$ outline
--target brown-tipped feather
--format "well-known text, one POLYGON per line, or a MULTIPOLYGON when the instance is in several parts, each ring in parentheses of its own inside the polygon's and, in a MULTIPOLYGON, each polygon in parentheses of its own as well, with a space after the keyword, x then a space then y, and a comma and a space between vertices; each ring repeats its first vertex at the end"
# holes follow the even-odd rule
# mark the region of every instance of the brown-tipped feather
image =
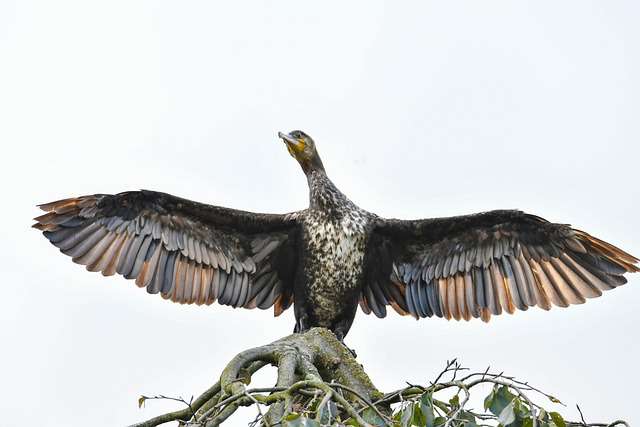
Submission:
POLYGON ((183 300, 185 284, 185 279, 187 267, 186 263, 182 255, 178 255, 176 259, 175 270, 175 276, 173 289, 171 293, 171 299, 174 303, 183 300))
POLYGON ((570 284, 578 294, 586 298, 594 298, 602 295, 602 292, 594 286, 586 281, 570 267, 566 264, 566 254, 563 254, 561 259, 553 258, 551 261, 558 272, 562 274, 566 282, 570 284))
POLYGON ((49 224, 37 223, 32 225, 32 227, 41 231, 55 231, 59 229, 59 226, 56 224, 49 224))
POLYGON ((194 282, 192 290, 192 296, 188 303, 197 303, 201 296, 203 282, 202 284, 202 265, 198 263, 195 264, 193 282, 194 282))
POLYGON ((565 263, 570 267, 578 274, 588 283, 597 288, 598 290, 603 291, 613 289, 613 287, 594 275, 578 263, 575 259, 565 254, 564 253, 562 258, 565 263))
POLYGON ((110 276, 116 273, 115 268, 118 257, 122 247, 126 240, 127 237, 124 233, 116 238, 109 248, 104 254, 100 264, 99 268, 104 276, 110 276))
POLYGON ((467 321, 469 321, 471 317, 469 310, 466 305, 465 298, 465 286, 464 279, 462 274, 456 274, 454 277, 455 283, 456 297, 458 309, 462 318, 467 321))
POLYGON ((47 213, 33 218, 33 220, 38 222, 40 224, 59 224, 60 222, 59 220, 60 216, 55 212, 49 212, 47 213))
POLYGON ((211 278, 211 267, 207 267, 202 269, 202 273, 200 298, 196 302, 197 305, 201 305, 206 303, 209 299, 210 288, 211 278))
POLYGON ((638 272, 640 269, 637 265, 640 261, 640 260, 619 248, 609 243, 599 239, 585 232, 576 230, 577 237, 588 245, 592 247, 607 257, 611 261, 615 263, 629 272, 638 272))
MULTIPOLYGON (((447 280, 441 278, 437 279, 439 291, 441 305, 443 314, 443 317, 450 321, 451 315, 450 308, 448 302, 448 297, 447 293, 448 287, 447 280)), ((412 315, 417 318, 417 314, 412 315)))
POLYGON ((563 307, 567 307, 568 303, 557 293, 554 287, 549 280, 542 266, 533 259, 529 261, 532 266, 532 270, 539 286, 538 288, 541 293, 546 299, 552 303, 557 306, 563 307))
POLYGON ((549 297, 546 293, 545 289, 542 285, 539 273, 540 268, 538 264, 533 259, 529 259, 531 260, 525 261, 527 270, 525 272, 530 272, 534 283, 533 291, 534 291, 537 306, 547 311, 551 309, 551 301, 549 297))
POLYGON ((190 302, 193 294, 194 280, 194 275, 195 265, 190 259, 186 265, 185 273, 184 290, 183 296, 179 302, 183 304, 190 302))
POLYGON ((100 239, 88 252, 77 259, 77 262, 86 266, 86 269, 93 272, 98 271, 96 267, 102 256, 109 247, 116 237, 115 233, 109 231, 105 236, 100 239))
POLYGON ((399 315, 404 316, 409 315, 410 313, 402 309, 395 301, 396 300, 393 300, 389 302, 391 306, 399 315))
POLYGON ((70 204, 77 205, 81 198, 67 198, 51 202, 37 205, 37 207, 44 211, 55 211, 57 207, 65 206, 70 204))
POLYGON ((368 315, 369 314, 371 313, 371 310, 368 305, 365 297, 363 296, 361 296, 359 300, 359 304, 364 313, 368 315))
POLYGON ((508 296, 507 291, 502 273, 497 262, 491 262, 490 270, 492 278, 493 288, 494 292, 494 296, 496 299, 496 305, 499 305, 505 311, 510 314, 514 313, 513 312, 513 306, 510 302, 508 296))
POLYGON ((283 296, 281 293, 275 300, 273 305, 274 307, 274 317, 278 317, 279 316, 284 312, 283 305, 283 296))
POLYGON ((475 318, 479 317, 481 311, 479 310, 475 300, 475 296, 474 287, 470 272, 466 272, 463 276, 464 287, 465 297, 465 304, 467 308, 469 314, 475 318))
POLYGON ((569 282, 565 280, 563 276, 555 267, 553 261, 557 258, 551 258, 550 261, 543 262, 542 264, 545 271, 559 293, 568 304, 583 304, 586 300, 569 282))
POLYGON ((455 281, 454 277, 449 277, 445 279, 447 282, 447 298, 450 312, 452 317, 456 320, 461 320, 461 315, 460 308, 457 303, 457 297, 455 281))

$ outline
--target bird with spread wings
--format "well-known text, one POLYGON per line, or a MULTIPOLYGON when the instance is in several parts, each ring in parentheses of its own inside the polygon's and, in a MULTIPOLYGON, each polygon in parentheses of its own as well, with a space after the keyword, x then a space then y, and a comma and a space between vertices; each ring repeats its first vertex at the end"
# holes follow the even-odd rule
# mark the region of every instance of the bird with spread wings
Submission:
POLYGON ((131 191, 113 195, 97 194, 65 199, 40 205, 45 214, 36 218, 34 227, 73 261, 106 276, 118 273, 151 293, 182 304, 221 304, 235 307, 267 309, 273 306, 276 317, 293 304, 298 333, 318 325, 332 329, 341 340, 349 331, 359 305, 365 313, 385 318, 388 305, 400 314, 421 318, 434 316, 457 320, 479 318, 487 322, 491 316, 537 306, 545 310, 579 304, 626 283, 625 273, 639 271, 638 259, 618 248, 583 231, 515 210, 500 210, 465 216, 417 220, 384 219, 355 205, 329 179, 312 138, 300 131, 279 134, 291 155, 298 161, 309 182, 309 208, 288 214, 259 214, 204 204, 153 191, 131 191))

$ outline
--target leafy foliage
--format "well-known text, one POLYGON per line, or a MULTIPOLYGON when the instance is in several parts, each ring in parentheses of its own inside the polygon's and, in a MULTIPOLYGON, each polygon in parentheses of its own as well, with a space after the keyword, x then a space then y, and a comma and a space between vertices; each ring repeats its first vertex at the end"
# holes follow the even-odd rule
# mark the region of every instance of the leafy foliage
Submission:
MULTIPOLYGON (((427 391, 400 404, 389 418, 385 420, 368 407, 362 413, 363 419, 372 426, 417 427, 477 427, 481 426, 526 427, 533 427, 535 418, 535 425, 541 427, 566 427, 567 423, 558 412, 548 412, 520 395, 509 386, 496 384, 484 400, 484 410, 480 411, 468 410, 461 404, 460 394, 456 394, 446 402, 434 399, 432 391, 427 391)), ((361 427, 353 418, 342 419, 339 413, 329 411, 325 408, 320 410, 320 415, 312 410, 299 413, 291 413, 284 418, 283 423, 284 427, 317 427, 331 425, 337 426, 344 425, 361 427)))
MULTIPOLYGON (((426 391, 417 398, 407 401, 395 410, 392 419, 392 425, 400 427, 438 427, 442 426, 461 427, 477 427, 481 425, 486 425, 510 427, 533 427, 535 418, 535 425, 542 427, 566 427, 566 423, 561 415, 557 412, 548 412, 522 397, 508 386, 496 384, 484 400, 484 411, 467 410, 461 403, 459 394, 454 395, 448 402, 434 399, 432 391, 426 391)), ((386 425, 382 423, 373 425, 386 425)))
MULTIPOLYGON (((567 423, 558 412, 551 412, 534 403, 523 393, 522 388, 532 389, 528 386, 521 386, 516 382, 508 386, 509 378, 501 379, 486 373, 483 381, 494 384, 484 399, 484 407, 479 410, 467 408, 470 395, 463 392, 476 384, 463 381, 453 382, 453 386, 458 390, 447 401, 434 398, 434 394, 451 388, 444 386, 451 382, 434 383, 419 393, 414 392, 421 387, 412 386, 406 389, 408 397, 395 405, 390 416, 381 416, 368 406, 361 409, 362 419, 372 426, 414 427, 474 427, 485 426, 508 427, 567 427, 567 423)), ((324 405, 320 409, 317 405, 311 404, 299 412, 290 413, 282 419, 285 427, 310 427, 350 425, 360 427, 359 423, 351 417, 342 413, 336 406, 324 405)), ((560 403, 555 397, 540 392, 553 404, 560 403)), ((458 367, 455 371, 463 369, 458 367)))

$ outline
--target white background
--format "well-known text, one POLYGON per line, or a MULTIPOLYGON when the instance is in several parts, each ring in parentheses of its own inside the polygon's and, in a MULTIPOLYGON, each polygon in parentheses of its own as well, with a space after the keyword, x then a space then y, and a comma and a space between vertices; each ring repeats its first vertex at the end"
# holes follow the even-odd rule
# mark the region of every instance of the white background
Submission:
MULTIPOLYGON (((76 195, 146 188, 220 205, 255 211, 286 212, 307 206, 306 180, 275 134, 279 130, 303 129, 315 138, 330 176, 358 205, 382 215, 406 218, 455 215, 499 208, 520 208, 558 222, 569 222, 638 255, 640 251, 638 170, 640 95, 640 3, 631 1, 588 1, 306 2, 20 1, 0 1, 0 179, 2 190, 0 333, 0 425, 109 426, 130 424, 180 405, 151 402, 141 411, 135 404, 140 393, 190 396, 211 385, 225 362, 242 349, 269 342, 293 330, 293 310, 274 320, 269 312, 175 305, 148 295, 124 279, 88 273, 52 248, 30 225, 38 203, 76 195)), ((347 339, 381 390, 432 380, 446 359, 458 356, 467 366, 481 371, 488 365, 528 380, 566 402, 568 408, 555 408, 577 420, 576 402, 591 422, 623 418, 637 424, 638 338, 640 276, 629 276, 630 284, 582 306, 501 316, 486 324, 427 319, 418 322, 392 314, 385 321, 359 314, 347 339)), ((256 413, 252 408, 232 424, 241 425, 256 413)))

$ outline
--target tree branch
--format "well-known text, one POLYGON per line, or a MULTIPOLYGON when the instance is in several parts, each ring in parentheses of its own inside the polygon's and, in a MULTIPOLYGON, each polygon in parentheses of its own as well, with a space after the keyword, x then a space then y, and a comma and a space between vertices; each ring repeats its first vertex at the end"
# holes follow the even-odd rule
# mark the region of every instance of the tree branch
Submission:
POLYGON ((251 425, 284 426, 298 419, 304 419, 317 425, 351 424, 363 426, 398 426, 418 423, 433 425, 438 416, 443 427, 460 427, 471 422, 477 425, 490 426, 529 419, 532 427, 549 424, 588 427, 629 426, 626 422, 619 420, 609 424, 587 424, 581 414, 582 422, 564 421, 559 413, 546 410, 528 395, 537 396, 558 405, 563 405, 555 397, 513 377, 488 371, 461 374, 467 370, 456 360, 448 361, 445 367, 428 386, 408 384, 405 388, 384 394, 378 390, 350 351, 328 329, 314 328, 304 333, 287 336, 270 344, 243 351, 234 357, 223 369, 218 382, 192 401, 164 396, 141 397, 140 403, 153 399, 177 400, 187 406, 183 409, 156 417, 131 427, 153 427, 172 421, 179 421, 183 426, 206 427, 218 426, 234 414, 239 407, 256 405, 259 414, 251 425), (277 366, 277 379, 273 387, 261 388, 247 388, 254 373, 268 364, 277 366), (492 385, 491 393, 485 399, 486 411, 478 411, 467 408, 473 390, 482 385, 492 385), (435 399, 435 395, 453 388, 455 395, 447 401, 435 399), (269 408, 264 413, 262 406, 269 408))

